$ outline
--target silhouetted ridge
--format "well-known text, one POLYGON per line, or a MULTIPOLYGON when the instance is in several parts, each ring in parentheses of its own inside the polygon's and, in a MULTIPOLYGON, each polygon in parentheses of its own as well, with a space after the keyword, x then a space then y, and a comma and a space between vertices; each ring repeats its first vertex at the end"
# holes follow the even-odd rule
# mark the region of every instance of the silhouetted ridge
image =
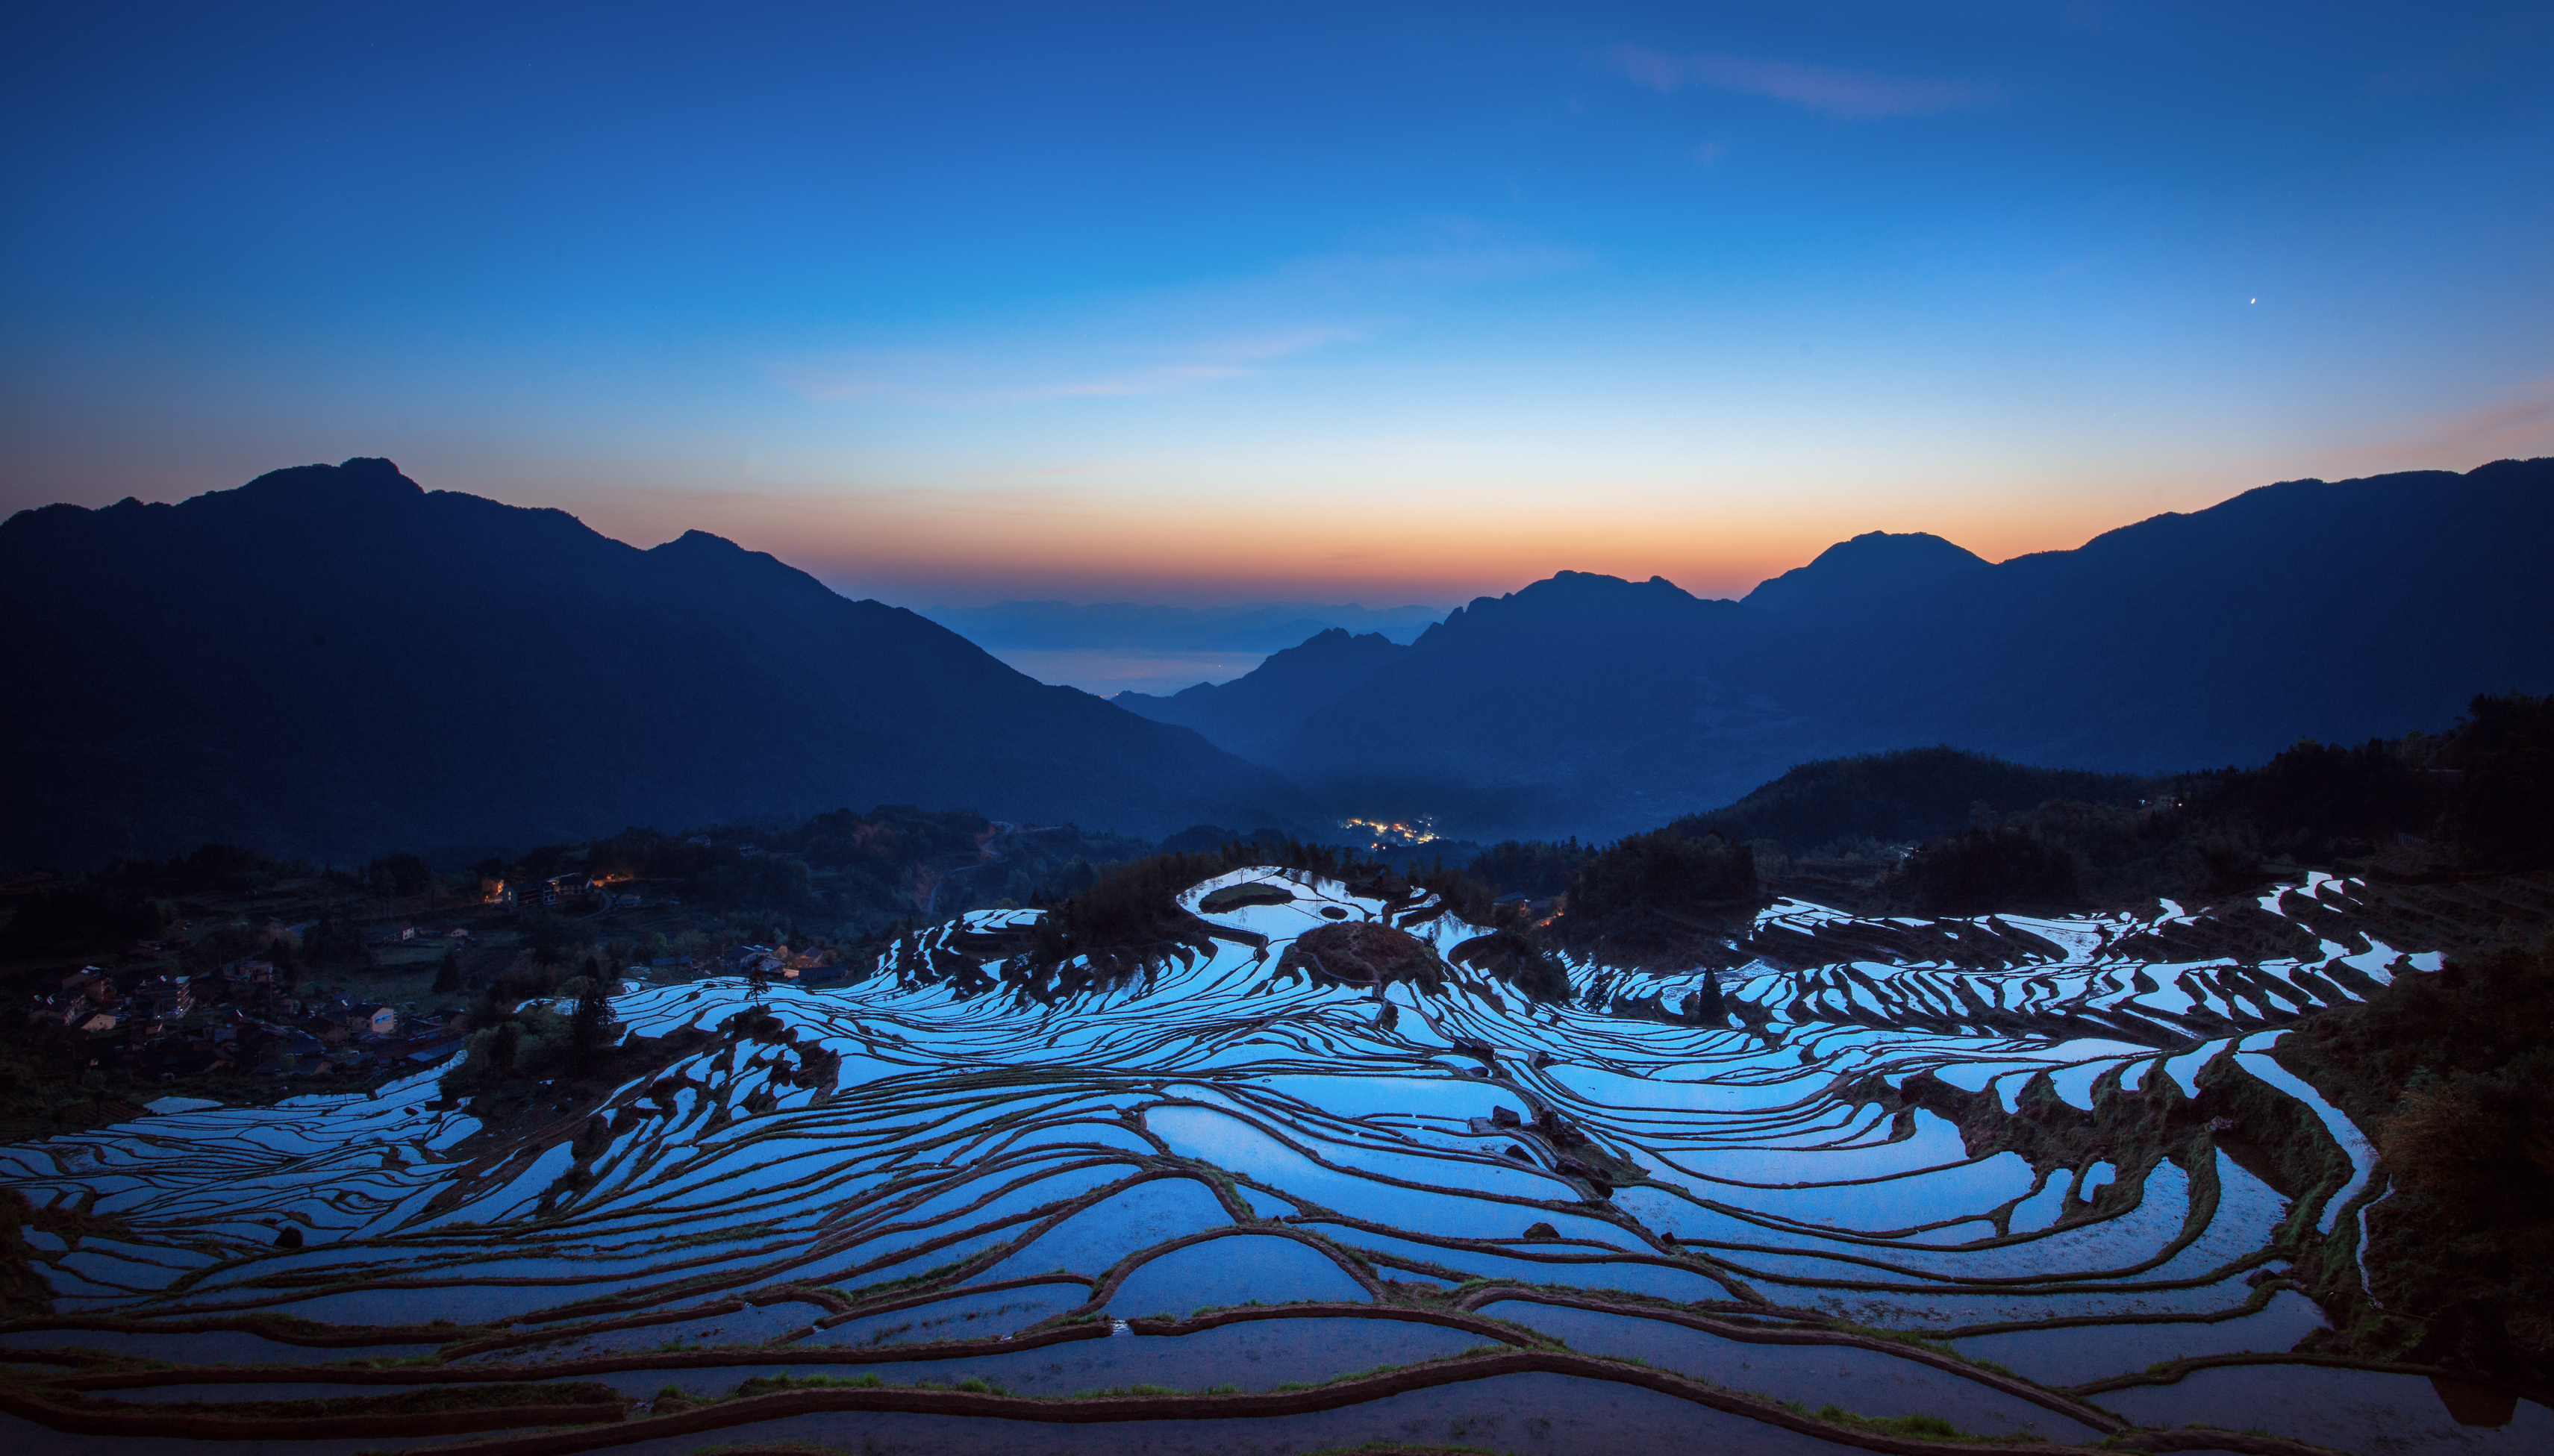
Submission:
POLYGON ((1825 580, 1874 551, 1951 568, 1842 610, 1767 610, 1696 599, 1659 578, 1642 583, 1572 572, 1465 607, 1297 728, 1262 760, 1366 816, 1436 815, 1441 832, 1471 839, 1622 836, 1736 798, 1801 762, 1945 744, 2023 764, 2145 775, 2263 760, 2302 737, 2355 742, 2450 721, 2478 690, 2554 691, 2554 583, 2537 543, 2554 536, 2554 459, 2337 482, 2293 481, 2253 491, 2202 511, 2156 516, 2065 550, 1966 566, 1950 543, 1904 536, 1858 537, 1799 580, 1825 580))
POLYGON ((1127 710, 1153 720, 1193 728, 1219 746, 1245 757, 1260 758, 1271 752, 1311 714, 1339 700, 1369 676, 1413 651, 1377 633, 1354 635, 1335 627, 1322 630, 1296 646, 1272 654, 1251 674, 1221 685, 1200 684, 1164 699, 1126 691, 1110 700, 1127 710))
POLYGON ((1746 606, 1778 612, 1817 611, 1863 606, 1892 593, 1963 572, 1987 568, 1989 562, 1948 541, 1925 532, 1896 534, 1874 530, 1829 547, 1805 566, 1794 569, 1763 583, 1741 601, 1746 606))
POLYGON ((1144 722, 1078 691, 1042 686, 912 612, 842 597, 770 556, 696 530, 646 552, 597 534, 567 513, 419 489, 386 460, 284 470, 174 505, 51 506, 0 522, 0 605, 16 627, 0 650, 10 683, 38 684, 0 724, 0 859, 85 861, 222 839, 315 858, 362 858, 383 848, 573 840, 634 823, 699 823, 904 802, 1156 834, 1202 820, 1252 825, 1299 817, 1309 808, 1280 777, 1224 755, 1186 729, 1144 722))
POLYGON ((1730 805, 1678 821, 1675 827, 1691 836, 1714 832, 1738 843, 1771 839, 1792 854, 1806 854, 1838 841, 1910 842, 1955 833, 1986 816, 2028 811, 2053 799, 2132 805, 2155 790, 2152 781, 2136 776, 2032 767, 1944 746, 1805 762, 1730 805))

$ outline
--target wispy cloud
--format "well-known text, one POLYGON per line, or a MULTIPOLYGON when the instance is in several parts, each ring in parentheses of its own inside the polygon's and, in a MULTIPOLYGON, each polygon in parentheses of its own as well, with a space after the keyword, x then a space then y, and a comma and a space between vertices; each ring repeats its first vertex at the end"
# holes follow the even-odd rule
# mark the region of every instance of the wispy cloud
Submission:
POLYGON ((1520 283, 1584 267, 1586 258, 1462 215, 1413 218, 1383 232, 1346 239, 1336 250, 1292 258, 1255 274, 1178 283, 1022 312, 996 323, 961 325, 910 335, 919 348, 853 348, 805 352, 764 362, 765 374, 780 388, 809 400, 880 402, 924 407, 991 408, 1165 394, 1273 374, 1285 361, 1410 327, 1412 313, 1468 289, 1520 283))
POLYGON ((2414 423, 2405 434, 2364 447, 2362 453, 2391 459, 2408 459, 2461 470, 2497 457, 2545 449, 2554 439, 2554 377, 2524 385, 2501 402, 2436 416, 2414 423))
POLYGON ((805 398, 824 401, 871 399, 954 407, 993 407, 1085 398, 1108 398, 1153 394, 1254 375, 1275 361, 1361 336, 1355 329, 1314 325, 1230 338, 1164 352, 1170 357, 1104 367, 1073 368, 1069 362, 1024 366, 958 351, 868 351, 821 361, 777 361, 766 366, 776 384, 805 398))
POLYGON ((1620 44, 1610 55, 1615 67, 1631 80, 1667 93, 1690 84, 1782 101, 1839 119, 1860 120, 1939 113, 1987 106, 2002 98, 1998 88, 1966 80, 1901 76, 1806 63, 1705 53, 1680 56, 1620 44))

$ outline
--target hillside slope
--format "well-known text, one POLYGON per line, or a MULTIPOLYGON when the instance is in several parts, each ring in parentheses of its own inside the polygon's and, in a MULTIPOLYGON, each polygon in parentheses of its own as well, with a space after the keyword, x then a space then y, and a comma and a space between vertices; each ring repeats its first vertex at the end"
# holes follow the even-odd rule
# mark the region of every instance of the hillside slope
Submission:
POLYGON ((1476 600, 1303 725, 1264 760, 1359 812, 1435 813, 1446 832, 1479 838, 1623 834, 1728 801, 1809 759, 1944 744, 2035 765, 2138 774, 2260 762, 2303 736, 2347 742, 2450 725, 2477 691, 2554 690, 2554 574, 2543 569, 2541 542, 2554 536, 2554 458, 2329 483, 2301 480, 2259 489, 2199 512, 2159 515, 2069 549, 1962 568, 1947 541, 1913 584, 1830 582, 1823 596, 1850 609, 1777 612, 1694 598, 1660 578, 1644 583, 1567 572, 1502 598, 1476 600))
POLYGON ((1317 632, 1297 645, 1274 653, 1246 676, 1223 684, 1200 684, 1164 698, 1124 691, 1108 701, 1148 719, 1195 728, 1212 742, 1245 758, 1262 759, 1275 752, 1309 716, 1339 700, 1376 672, 1402 658, 1411 650, 1378 632, 1355 635, 1335 626, 1317 632))
POLYGON ((419 488, 385 460, 290 469, 177 504, 53 505, 0 523, 0 604, 14 625, 0 652, 9 698, 0 720, 0 862, 82 861, 229 839, 281 853, 346 858, 397 848, 580 839, 635 823, 693 823, 901 802, 1153 834, 1204 820, 1251 825, 1303 813, 1305 800, 1277 775, 1228 756, 1186 729, 1146 722, 1077 690, 1040 685, 914 613, 841 597, 802 572, 700 531, 645 551, 604 537, 566 514, 419 488))
POLYGON ((1928 533, 1893 533, 1873 531, 1829 547, 1809 563, 1763 582, 1740 601, 1743 606, 1775 612, 1819 612, 1862 608, 1877 599, 1962 573, 1986 569, 1990 563, 1955 544, 1928 533))

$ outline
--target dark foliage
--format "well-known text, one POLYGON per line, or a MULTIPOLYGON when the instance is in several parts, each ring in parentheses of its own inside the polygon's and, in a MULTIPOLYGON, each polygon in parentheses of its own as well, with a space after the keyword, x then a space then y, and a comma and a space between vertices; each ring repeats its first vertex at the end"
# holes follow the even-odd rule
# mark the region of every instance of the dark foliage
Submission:
POLYGON ((133 940, 153 938, 163 933, 174 920, 167 904, 112 885, 82 883, 41 893, 23 902, 8 928, 6 943, 12 953, 77 953, 113 948, 133 940))
POLYGON ((1199 853, 1219 851, 1228 844, 1255 842, 1282 845, 1287 837, 1272 829, 1243 834, 1211 825, 1195 825, 1164 838, 1155 847, 1156 853, 1199 853))
POLYGON ((520 1023, 508 1021, 494 1028, 486 1047, 488 1067, 499 1078, 512 1075, 519 1064, 523 1037, 520 1023))
MULTIPOLYGON (((1216 929, 1179 907, 1177 896, 1203 881, 1244 866, 1275 865, 1341 880, 1359 893, 1413 906, 1432 893, 1441 899, 1444 912, 1484 927, 1512 924, 1516 917, 1495 905, 1491 888, 1439 861, 1413 861, 1398 870, 1339 847, 1271 837, 1230 840, 1213 849, 1160 853, 1103 870, 1088 888, 1051 907, 1035 929, 1027 962, 1047 974, 1077 956, 1087 957, 1090 977, 1105 980, 1130 974, 1186 948, 1205 950, 1216 929)), ((1551 966, 1509 951, 1481 962, 1494 974, 1539 976, 1551 966)))
POLYGON ((1582 845, 1573 838, 1562 842, 1509 840, 1494 845, 1478 854, 1465 867, 1464 873, 1503 894, 1522 894, 1534 899, 1549 899, 1566 891, 1576 874, 1596 852, 1593 845, 1582 845))
POLYGON ((2468 718, 2443 736, 2413 734, 2352 746, 2299 742, 2262 765, 2156 781, 2145 808, 2058 801, 1985 822, 1918 846, 1884 879, 1877 896, 1885 906, 1923 913, 1969 914, 2006 909, 2065 909, 2158 896, 2207 898, 2247 890, 2298 865, 2328 864, 2432 836, 2469 866, 2509 869, 2554 861, 2554 709, 2545 698, 2478 697, 2468 718))
POLYGON ((1972 829, 1923 845, 1912 852, 1891 878, 1893 893, 1912 907, 1933 914, 1972 915, 1997 910, 2073 907, 2079 897, 2077 856, 2068 844, 2032 823, 1972 829))
POLYGON ((1399 981, 1413 982, 1429 993, 1442 992, 1446 967, 1431 945, 1405 931, 1372 922, 1351 921, 1318 926, 1300 935, 1290 945, 1279 968, 1305 970, 1315 985, 1380 986, 1399 981))
POLYGON ((2440 756, 2449 767, 2462 773, 2440 818, 2440 832, 2454 841, 2469 864, 2486 868, 2521 868, 2554 863, 2554 698, 2511 694, 2479 696, 2440 756))
MULTIPOLYGON (((263 955, 275 961, 281 974, 289 961, 278 957, 279 948, 289 948, 291 942, 281 938, 271 940, 259 931, 245 924, 230 924, 196 934, 182 952, 180 959, 189 971, 201 973, 238 958, 263 955)), ((296 964, 307 956, 287 949, 280 952, 296 964)))
POLYGON ((2198 819, 2245 821, 2267 833, 2279 846, 2321 858, 2346 840, 2367 844, 2405 831, 2426 831, 2442 802, 2439 780, 2422 769, 2426 740, 2416 737, 2402 742, 2371 740, 2354 748, 2305 740, 2279 753, 2258 770, 2226 772, 2193 780, 2184 787, 2186 806, 2198 819))
POLYGON ((607 997, 604 969, 590 957, 570 1020, 570 1052, 573 1064, 580 1073, 591 1069, 610 1041, 615 1017, 607 997))
POLYGON ((2027 811, 2052 800, 2133 806, 2156 790, 2154 781, 2137 776, 2033 767, 1945 746, 1828 759, 1801 764, 1727 807, 1676 822, 1685 835, 1717 834, 1734 843, 1771 839, 1795 855, 1806 855, 1838 841, 1876 840, 1901 844, 1950 835, 1973 825, 1980 815, 2027 811))
POLYGON ((2339 1007, 2300 1028, 2291 1060, 2364 1108, 2391 1108, 2377 1134, 2381 1167, 2397 1190, 2370 1210, 2371 1268, 2381 1272, 2375 1293, 2389 1306, 2427 1315, 2477 1295, 2508 1299, 2514 1332, 2539 1345, 2554 1339, 2554 1049, 2546 1046, 2545 1029, 2554 1019, 2554 941, 2537 947, 2459 958, 2437 973, 2402 972, 2363 1005, 2339 1007))
POLYGON ((1572 878, 1568 891, 1570 915, 1598 919, 1644 909, 1696 914, 1755 905, 1762 898, 1750 849, 1710 834, 1695 836, 1673 827, 1624 839, 1591 856, 1572 878))
POLYGON ((1437 894, 1446 912, 1467 923, 1484 927, 1495 927, 1522 922, 1522 909, 1512 902, 1504 906, 1497 903, 1497 890, 1464 870, 1453 869, 1439 858, 1423 864, 1415 860, 1406 863, 1399 874, 1416 891, 1437 894))
POLYGON ((368 967, 376 963, 376 957, 356 926, 328 917, 311 926, 301 934, 300 958, 312 967, 368 967))
POLYGON ((1458 944, 1448 953, 1452 962, 1495 975, 1538 1003, 1554 1004, 1567 1000, 1571 992, 1567 970, 1534 933, 1512 925, 1458 944))
POLYGON ((974 908, 1066 898, 1092 885, 1103 865, 1140 857, 1150 847, 1140 840, 1061 827, 1009 831, 971 811, 928 811, 909 805, 881 805, 865 815, 846 808, 815 816, 796 828, 730 826, 678 836, 635 827, 589 845, 584 860, 593 873, 632 878, 659 893, 674 891, 686 902, 760 924, 832 925, 854 940, 873 937, 910 918, 939 919, 974 908))
POLYGON ((1731 919, 1763 901, 1751 849, 1713 835, 1691 836, 1674 827, 1620 840, 1589 858, 1569 884, 1566 913, 1551 927, 1566 944, 1590 950, 1609 962, 1627 965, 1689 963, 1697 941, 1716 938, 1730 927, 1731 919))
POLYGON ((367 886, 377 895, 400 897, 414 896, 426 890, 433 882, 433 873, 424 859, 412 853, 402 852, 372 860, 367 867, 365 878, 367 886))
POLYGON ((1176 897, 1198 883, 1235 868, 1269 863, 1344 879, 1371 877, 1380 870, 1331 846, 1289 841, 1240 840, 1210 851, 1157 854, 1104 869, 1088 888, 1049 908, 1035 928, 1030 963, 1050 970, 1077 956, 1088 957, 1096 977, 1105 980, 1142 970, 1183 947, 1205 949, 1212 940, 1214 929, 1179 906, 1176 897))

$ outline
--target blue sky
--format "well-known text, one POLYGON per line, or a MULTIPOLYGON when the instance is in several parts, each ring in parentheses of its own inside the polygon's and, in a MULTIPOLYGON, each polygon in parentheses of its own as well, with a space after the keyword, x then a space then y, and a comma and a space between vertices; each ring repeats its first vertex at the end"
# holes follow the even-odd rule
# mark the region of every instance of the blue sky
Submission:
POLYGON ((847 591, 914 604, 1002 600, 1454 602, 1575 567, 1733 593, 1860 529, 1931 529, 1998 558, 2265 484, 2554 451, 2554 7, 2068 5, 463 8, 65 7, 18 16, 3 56, 11 225, 0 241, 0 505, 184 497, 287 464, 388 454, 425 485, 560 506, 642 546, 699 525, 805 566, 847 591))

